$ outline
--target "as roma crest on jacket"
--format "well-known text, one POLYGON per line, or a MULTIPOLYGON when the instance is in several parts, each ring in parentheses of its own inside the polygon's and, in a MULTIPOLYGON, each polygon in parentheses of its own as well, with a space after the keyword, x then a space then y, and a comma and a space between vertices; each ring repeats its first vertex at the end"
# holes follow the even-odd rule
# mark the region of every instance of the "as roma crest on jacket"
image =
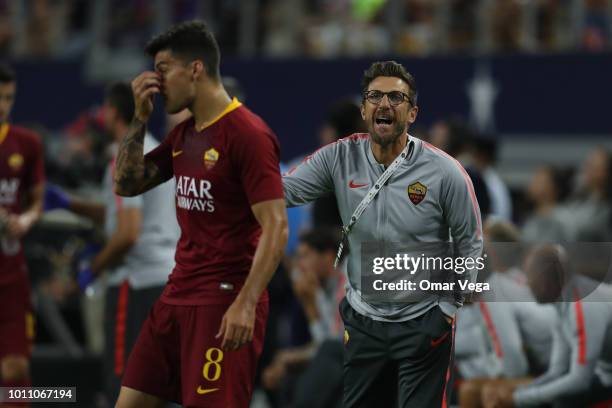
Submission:
POLYGON ((425 198, 427 191, 427 187, 419 182, 417 182, 408 186, 407 190, 409 198, 413 204, 417 205, 425 198))

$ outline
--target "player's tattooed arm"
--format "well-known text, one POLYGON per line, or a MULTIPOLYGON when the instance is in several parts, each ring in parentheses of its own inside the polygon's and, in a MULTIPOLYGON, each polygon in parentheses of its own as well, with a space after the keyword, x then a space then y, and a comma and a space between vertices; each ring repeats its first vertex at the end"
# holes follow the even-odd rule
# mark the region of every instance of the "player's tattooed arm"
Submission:
POLYGON ((154 72, 147 71, 142 73, 131 82, 135 106, 134 117, 127 134, 121 142, 115 165, 114 187, 117 194, 123 196, 132 196, 140 194, 158 185, 164 181, 157 166, 150 160, 144 157, 144 141, 146 124, 153 110, 153 96, 159 92, 160 82, 159 76, 154 72))
POLYGON ((144 146, 145 124, 136 118, 132 122, 126 135, 121 142, 118 153, 115 166, 114 183, 115 192, 121 196, 132 196, 141 194, 160 184, 164 181, 158 168, 151 160, 144 157, 144 146))

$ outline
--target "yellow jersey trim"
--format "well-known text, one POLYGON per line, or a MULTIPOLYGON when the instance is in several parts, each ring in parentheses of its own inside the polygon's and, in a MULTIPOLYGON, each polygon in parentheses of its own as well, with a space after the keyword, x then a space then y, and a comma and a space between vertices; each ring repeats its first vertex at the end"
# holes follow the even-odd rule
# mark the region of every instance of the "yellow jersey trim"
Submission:
POLYGON ((234 97, 231 103, 217 116, 199 130, 196 126, 196 131, 201 132, 212 125, 217 122, 230 112, 236 109, 241 106, 242 106, 242 103, 235 97, 234 97))
POLYGON ((9 130, 9 124, 5 123, 0 126, 0 143, 1 145, 6 138, 8 134, 9 130))

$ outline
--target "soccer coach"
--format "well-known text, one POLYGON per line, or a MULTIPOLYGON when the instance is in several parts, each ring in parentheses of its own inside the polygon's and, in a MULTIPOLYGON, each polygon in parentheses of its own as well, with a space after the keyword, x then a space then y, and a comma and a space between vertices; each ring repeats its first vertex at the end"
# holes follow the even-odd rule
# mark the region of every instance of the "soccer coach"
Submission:
MULTIPOLYGON (((432 243, 452 242, 455 256, 477 258, 482 252, 482 240, 480 212, 471 181, 461 164, 440 150, 423 141, 408 134, 409 127, 415 120, 418 112, 416 82, 401 64, 391 61, 373 63, 364 74, 361 111, 368 128, 368 134, 355 134, 319 149, 283 177, 285 197, 289 206, 303 205, 327 194, 335 194, 350 248, 348 263, 347 293, 339 308, 345 325, 344 374, 344 408, 371 406, 391 396, 399 400, 399 407, 445 407, 449 405, 450 397, 455 312, 462 304, 465 293, 428 296, 417 302, 374 303, 363 300, 361 288, 361 244, 367 242, 432 243)), ((467 278, 474 282, 474 271, 467 271, 467 278)))

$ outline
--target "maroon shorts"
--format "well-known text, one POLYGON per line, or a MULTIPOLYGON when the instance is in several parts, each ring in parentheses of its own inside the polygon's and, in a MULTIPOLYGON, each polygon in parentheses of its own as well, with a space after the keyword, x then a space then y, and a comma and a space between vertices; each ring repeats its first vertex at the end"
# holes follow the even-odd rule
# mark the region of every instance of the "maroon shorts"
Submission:
POLYGON ((0 360, 9 355, 30 356, 34 337, 34 319, 31 305, 29 285, 26 279, 20 279, 7 284, 0 285, 0 360))
POLYGON ((257 307, 253 341, 246 344, 236 351, 223 352, 220 348, 221 339, 214 338, 220 327, 221 320, 229 305, 180 306, 166 304, 159 299, 154 305, 141 330, 135 345, 129 357, 122 385, 149 394, 190 407, 206 407, 245 408, 249 407, 255 376, 257 363, 262 351, 269 305, 267 301, 260 302, 257 307))

